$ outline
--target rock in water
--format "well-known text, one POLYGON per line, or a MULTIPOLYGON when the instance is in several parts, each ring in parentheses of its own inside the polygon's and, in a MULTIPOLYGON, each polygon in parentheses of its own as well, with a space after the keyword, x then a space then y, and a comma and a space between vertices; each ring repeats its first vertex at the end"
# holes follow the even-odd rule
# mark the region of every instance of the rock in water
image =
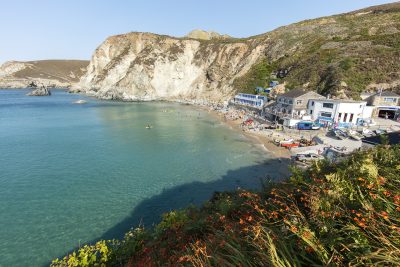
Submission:
POLYGON ((42 86, 43 87, 38 88, 27 94, 29 96, 50 96, 51 94, 50 90, 46 87, 42 86))

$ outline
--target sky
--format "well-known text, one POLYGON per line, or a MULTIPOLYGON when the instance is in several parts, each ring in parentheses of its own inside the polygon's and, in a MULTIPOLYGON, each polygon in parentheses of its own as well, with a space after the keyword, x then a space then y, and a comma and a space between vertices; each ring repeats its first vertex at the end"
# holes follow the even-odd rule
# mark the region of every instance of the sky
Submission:
POLYGON ((83 0, 0 0, 0 12, 1 16, 0 31, 0 63, 10 60, 71 59, 89 59, 96 48, 109 36, 133 31, 150 32, 175 36, 183 36, 194 29, 212 30, 235 37, 246 37, 267 32, 278 27, 303 20, 342 13, 370 6, 393 2, 381 0, 290 0, 283 1, 257 0, 245 0, 241 1, 229 0, 83 0))

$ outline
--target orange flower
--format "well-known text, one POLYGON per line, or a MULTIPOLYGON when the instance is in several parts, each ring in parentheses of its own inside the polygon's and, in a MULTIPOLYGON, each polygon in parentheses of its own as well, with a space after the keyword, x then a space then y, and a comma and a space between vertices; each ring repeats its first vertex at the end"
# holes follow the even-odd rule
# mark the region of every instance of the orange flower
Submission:
POLYGON ((384 211, 382 213, 381 211, 381 216, 386 220, 390 219, 389 218, 388 213, 384 211))
POLYGON ((365 223, 361 222, 359 222, 358 225, 363 228, 367 228, 366 227, 365 223))
POLYGON ((186 255, 185 256, 181 256, 178 260, 178 262, 188 262, 190 259, 190 257, 186 255))
POLYGON ((292 225, 290 229, 293 233, 297 233, 298 232, 298 228, 296 226, 292 225))
POLYGON ((302 235, 303 237, 303 238, 307 239, 311 239, 312 237, 312 233, 311 232, 306 230, 307 231, 304 231, 302 235))
POLYGON ((388 191, 384 191, 383 193, 385 196, 389 196, 392 194, 388 191))
POLYGON ((307 253, 311 253, 315 251, 314 250, 311 246, 307 246, 305 250, 306 250, 307 253))

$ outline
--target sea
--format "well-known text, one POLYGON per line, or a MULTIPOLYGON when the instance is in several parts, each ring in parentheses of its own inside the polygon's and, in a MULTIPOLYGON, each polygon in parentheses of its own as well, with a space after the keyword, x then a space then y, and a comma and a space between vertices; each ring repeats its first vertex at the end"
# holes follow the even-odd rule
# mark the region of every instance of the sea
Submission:
POLYGON ((27 266, 48 266, 52 260, 86 244, 91 244, 101 239, 122 238, 125 232, 140 225, 150 227, 159 221, 163 213, 193 205, 200 205, 209 199, 216 192, 241 188, 258 190, 265 180, 279 179, 282 175, 277 168, 281 163, 260 145, 251 141, 239 131, 232 129, 213 114, 196 106, 167 102, 124 102, 100 100, 66 92, 61 89, 52 90, 52 96, 26 96, 28 89, 1 89, 0 94, 0 267, 27 266), (75 104, 76 100, 86 100, 85 104, 75 104))

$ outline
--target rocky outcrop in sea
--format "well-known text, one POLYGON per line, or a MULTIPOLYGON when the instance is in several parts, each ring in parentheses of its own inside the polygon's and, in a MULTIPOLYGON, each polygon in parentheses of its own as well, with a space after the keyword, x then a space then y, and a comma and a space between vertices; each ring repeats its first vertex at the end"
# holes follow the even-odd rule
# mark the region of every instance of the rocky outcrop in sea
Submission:
POLYGON ((47 87, 43 86, 41 87, 40 87, 27 94, 29 96, 50 96, 51 94, 51 92, 47 87))

